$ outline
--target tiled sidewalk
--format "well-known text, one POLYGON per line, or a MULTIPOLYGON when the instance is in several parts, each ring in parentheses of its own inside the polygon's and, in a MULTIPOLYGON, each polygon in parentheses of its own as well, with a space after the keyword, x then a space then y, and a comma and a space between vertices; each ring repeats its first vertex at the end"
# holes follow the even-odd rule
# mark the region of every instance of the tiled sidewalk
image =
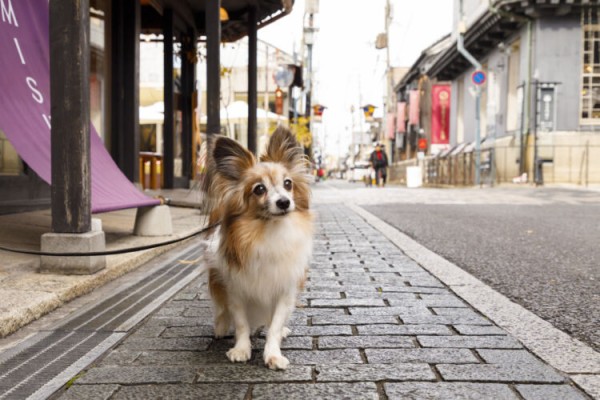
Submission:
POLYGON ((290 322, 291 336, 283 342, 283 353, 292 362, 287 371, 272 371, 263 366, 260 350, 265 338, 255 338, 253 359, 247 364, 230 364, 224 353, 232 344, 232 339, 215 340, 212 336, 212 316, 204 276, 191 284, 168 302, 105 358, 79 377, 61 398, 66 399, 108 398, 231 399, 531 399, 587 399, 568 380, 528 352, 515 340, 472 309, 351 210, 340 205, 322 205, 317 207, 319 218, 309 285, 302 297, 303 307, 296 310, 290 322))

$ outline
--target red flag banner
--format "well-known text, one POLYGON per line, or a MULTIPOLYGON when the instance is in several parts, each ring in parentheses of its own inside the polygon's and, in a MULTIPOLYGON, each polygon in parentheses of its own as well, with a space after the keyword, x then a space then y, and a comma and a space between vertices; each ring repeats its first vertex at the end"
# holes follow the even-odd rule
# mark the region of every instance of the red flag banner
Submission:
POLYGON ((411 90, 409 93, 409 125, 419 125, 419 102, 420 98, 418 90, 411 90))
POLYGON ((405 133, 406 131, 406 102, 401 102, 397 103, 397 112, 396 131, 399 133, 405 133))
POLYGON ((394 115, 393 113, 389 113, 387 114, 386 123, 386 134, 388 139, 395 139, 395 120, 394 115))
POLYGON ((449 144, 450 111, 450 103, 451 87, 448 85, 432 85, 432 118, 431 125, 432 129, 431 136, 431 144, 449 144))

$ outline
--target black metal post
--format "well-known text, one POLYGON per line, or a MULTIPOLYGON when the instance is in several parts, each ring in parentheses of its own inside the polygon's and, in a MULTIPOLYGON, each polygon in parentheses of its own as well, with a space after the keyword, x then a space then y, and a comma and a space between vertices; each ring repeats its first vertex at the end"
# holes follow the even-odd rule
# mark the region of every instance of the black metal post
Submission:
POLYGON ((196 53, 195 38, 195 32, 191 29, 184 37, 182 41, 182 48, 183 52, 182 59, 182 150, 182 163, 183 177, 189 180, 192 176, 192 169, 193 135, 193 123, 192 96, 194 88, 195 77, 194 64, 194 58, 196 53))
POLYGON ((171 9, 165 9, 163 16, 164 55, 164 124, 163 137, 164 151, 163 155, 164 179, 164 188, 174 188, 174 132, 175 128, 174 123, 174 79, 173 52, 174 48, 173 43, 174 30, 173 25, 173 13, 171 9))
POLYGON ((534 127, 533 125, 534 153, 534 158, 533 162, 534 166, 534 181, 536 185, 541 184, 539 175, 538 156, 538 137, 537 135, 538 117, 539 96, 538 91, 538 81, 537 79, 533 81, 534 87, 534 112, 533 121, 534 127))
POLYGON ((90 73, 89 12, 89 0, 75 0, 69 1, 51 0, 49 7, 50 35, 51 117, 52 122, 51 133, 51 172, 52 230, 56 233, 84 233, 91 231, 91 179, 90 150, 90 103, 89 80, 90 73))
POLYGON ((112 49, 111 94, 111 145, 112 155, 117 164, 130 181, 139 181, 139 164, 138 160, 140 144, 139 125, 139 39, 141 27, 141 9, 140 2, 136 0, 113 0, 111 8, 112 12, 111 24, 112 32, 112 38, 111 45, 112 49))
POLYGON ((257 11, 255 6, 250 6, 248 14, 248 40, 249 44, 248 49, 248 130, 248 150, 256 155, 257 151, 257 78, 257 11))
POLYGON ((220 117, 220 49, 221 33, 220 14, 221 0, 211 0, 206 3, 206 28, 207 68, 207 129, 208 139, 210 142, 212 136, 221 132, 220 117))

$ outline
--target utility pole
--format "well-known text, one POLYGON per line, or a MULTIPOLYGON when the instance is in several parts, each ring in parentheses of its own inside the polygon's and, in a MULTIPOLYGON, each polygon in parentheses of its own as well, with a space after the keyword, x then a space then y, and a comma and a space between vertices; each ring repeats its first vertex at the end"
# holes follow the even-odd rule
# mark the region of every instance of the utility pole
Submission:
POLYGON ((313 132, 312 125, 312 74, 313 70, 312 61, 312 51, 314 42, 315 34, 317 30, 314 26, 314 15, 318 13, 319 5, 319 0, 307 0, 305 8, 305 19, 307 16, 307 25, 304 26, 303 35, 304 42, 307 48, 306 66, 307 74, 306 72, 305 110, 305 115, 308 120, 308 130, 311 136, 311 144, 308 149, 308 155, 312 158, 312 145, 314 141, 312 137, 313 132))
MULTIPOLYGON (((387 131, 388 119, 392 110, 392 92, 393 80, 390 57, 389 29, 391 18, 391 9, 390 0, 386 0, 385 15, 385 26, 386 48, 386 76, 387 80, 386 95, 385 120, 384 126, 387 131)), ((390 144, 389 155, 392 163, 394 160, 395 137, 390 140, 391 146, 390 144)))
MULTIPOLYGON (((475 183, 478 187, 480 184, 480 170, 481 158, 480 160, 481 146, 480 119, 481 99, 481 88, 478 84, 476 87, 476 129, 475 152, 475 183)), ((475 67, 476 71, 480 71, 482 68, 481 64, 468 52, 464 46, 463 35, 466 29, 464 21, 463 0, 460 0, 459 7, 459 15, 460 17, 457 42, 457 50, 475 67)))

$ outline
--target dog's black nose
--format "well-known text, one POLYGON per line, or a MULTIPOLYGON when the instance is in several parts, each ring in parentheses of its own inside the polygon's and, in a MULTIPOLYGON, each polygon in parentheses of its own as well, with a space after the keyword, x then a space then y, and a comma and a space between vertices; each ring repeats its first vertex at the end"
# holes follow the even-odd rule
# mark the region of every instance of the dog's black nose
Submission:
POLYGON ((283 210, 287 210, 289 208, 290 204, 290 200, 285 198, 280 198, 280 199, 276 201, 276 205, 279 209, 283 210))

